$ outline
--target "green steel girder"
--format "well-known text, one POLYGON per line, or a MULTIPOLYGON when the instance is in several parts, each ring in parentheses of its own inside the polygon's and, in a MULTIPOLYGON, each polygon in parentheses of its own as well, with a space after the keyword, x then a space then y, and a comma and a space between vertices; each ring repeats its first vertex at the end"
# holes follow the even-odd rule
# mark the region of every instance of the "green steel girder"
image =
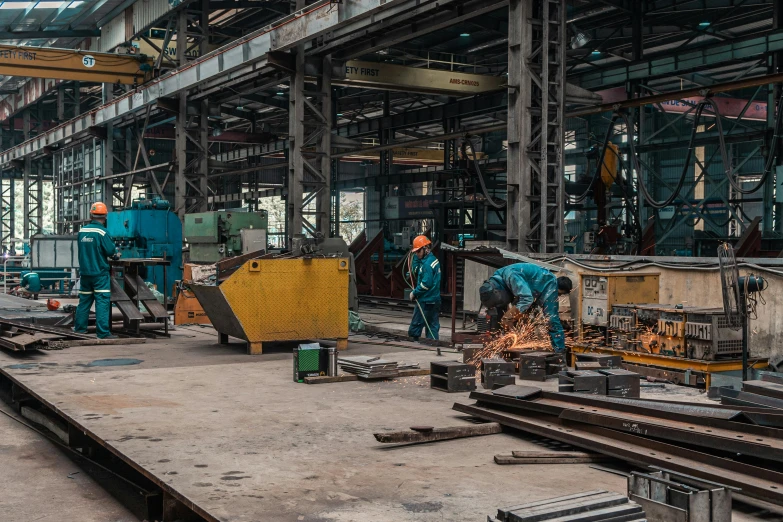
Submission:
POLYGON ((654 57, 644 61, 626 64, 617 67, 609 66, 585 73, 572 75, 568 78, 584 88, 594 90, 623 84, 631 80, 648 81, 653 78, 675 75, 702 70, 717 66, 722 66, 748 60, 774 52, 783 51, 783 30, 775 30, 760 36, 739 39, 724 43, 713 43, 695 48, 683 50, 678 49, 671 53, 654 57))

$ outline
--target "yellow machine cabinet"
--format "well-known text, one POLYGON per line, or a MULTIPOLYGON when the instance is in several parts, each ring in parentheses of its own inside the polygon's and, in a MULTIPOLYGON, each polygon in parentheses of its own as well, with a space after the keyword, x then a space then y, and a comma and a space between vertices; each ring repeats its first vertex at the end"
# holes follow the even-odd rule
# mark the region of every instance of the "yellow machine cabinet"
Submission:
POLYGON ((263 342, 318 339, 337 339, 337 349, 347 348, 349 308, 349 258, 311 258, 253 259, 246 262, 218 286, 192 284, 192 288, 212 324, 218 332, 221 342, 227 342, 229 335, 247 341, 249 354, 261 354, 263 342))

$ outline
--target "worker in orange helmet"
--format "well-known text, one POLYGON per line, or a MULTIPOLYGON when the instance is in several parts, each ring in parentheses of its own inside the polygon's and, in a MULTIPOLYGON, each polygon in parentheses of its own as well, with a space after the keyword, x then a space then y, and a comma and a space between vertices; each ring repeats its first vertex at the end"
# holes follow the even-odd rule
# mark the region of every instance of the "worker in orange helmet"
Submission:
POLYGON ((119 253, 106 228, 108 210, 105 204, 101 202, 92 203, 90 210, 91 222, 80 229, 78 236, 78 254, 80 269, 80 279, 79 302, 75 316, 75 325, 74 330, 79 333, 87 333, 89 313, 94 301, 95 307, 97 338, 106 339, 116 338, 110 333, 111 291, 109 258, 119 259, 119 253))
POLYGON ((432 242, 426 236, 421 235, 414 238, 412 253, 418 258, 418 263, 412 264, 416 282, 415 286, 411 291, 409 298, 416 303, 408 334, 412 338, 417 341, 424 330, 425 337, 438 340, 439 336, 439 315, 441 300, 440 292, 441 280, 441 271, 438 259, 431 251, 432 242))

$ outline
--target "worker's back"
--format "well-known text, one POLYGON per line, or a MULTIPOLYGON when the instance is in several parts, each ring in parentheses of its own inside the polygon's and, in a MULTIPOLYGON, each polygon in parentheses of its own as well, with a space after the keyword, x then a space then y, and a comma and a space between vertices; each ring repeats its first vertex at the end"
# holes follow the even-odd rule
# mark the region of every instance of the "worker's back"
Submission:
POLYGON ((42 287, 39 275, 35 272, 29 272, 24 274, 21 280, 21 285, 28 290, 33 293, 37 293, 41 291, 42 287))
POLYGON ((512 278, 521 276, 523 278, 533 294, 534 299, 547 300, 553 293, 555 300, 557 297, 557 279, 555 275, 548 270, 531 263, 517 263, 498 269, 492 277, 500 282, 502 282, 507 289, 512 290, 512 286, 511 282, 512 278))
POLYGON ((99 221, 92 221, 80 229, 78 236, 78 251, 80 270, 81 274, 87 276, 97 276, 109 272, 109 264, 107 258, 113 255, 116 251, 116 247, 104 226, 99 221))

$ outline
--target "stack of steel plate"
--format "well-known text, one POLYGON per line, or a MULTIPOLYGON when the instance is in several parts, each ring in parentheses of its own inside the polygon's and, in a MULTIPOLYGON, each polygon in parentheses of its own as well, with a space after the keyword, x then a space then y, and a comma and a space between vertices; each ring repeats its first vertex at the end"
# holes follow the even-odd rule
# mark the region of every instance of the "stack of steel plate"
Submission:
POLYGON ((370 356, 356 356, 352 357, 338 358, 338 364, 344 372, 354 374, 361 378, 369 379, 398 377, 399 373, 397 361, 392 361, 370 356))
POLYGON ((527 522, 550 521, 589 522, 603 520, 641 521, 645 520, 645 512, 639 504, 632 502, 624 495, 601 490, 595 490, 581 493, 565 496, 499 509, 496 518, 487 518, 492 522, 527 522))

